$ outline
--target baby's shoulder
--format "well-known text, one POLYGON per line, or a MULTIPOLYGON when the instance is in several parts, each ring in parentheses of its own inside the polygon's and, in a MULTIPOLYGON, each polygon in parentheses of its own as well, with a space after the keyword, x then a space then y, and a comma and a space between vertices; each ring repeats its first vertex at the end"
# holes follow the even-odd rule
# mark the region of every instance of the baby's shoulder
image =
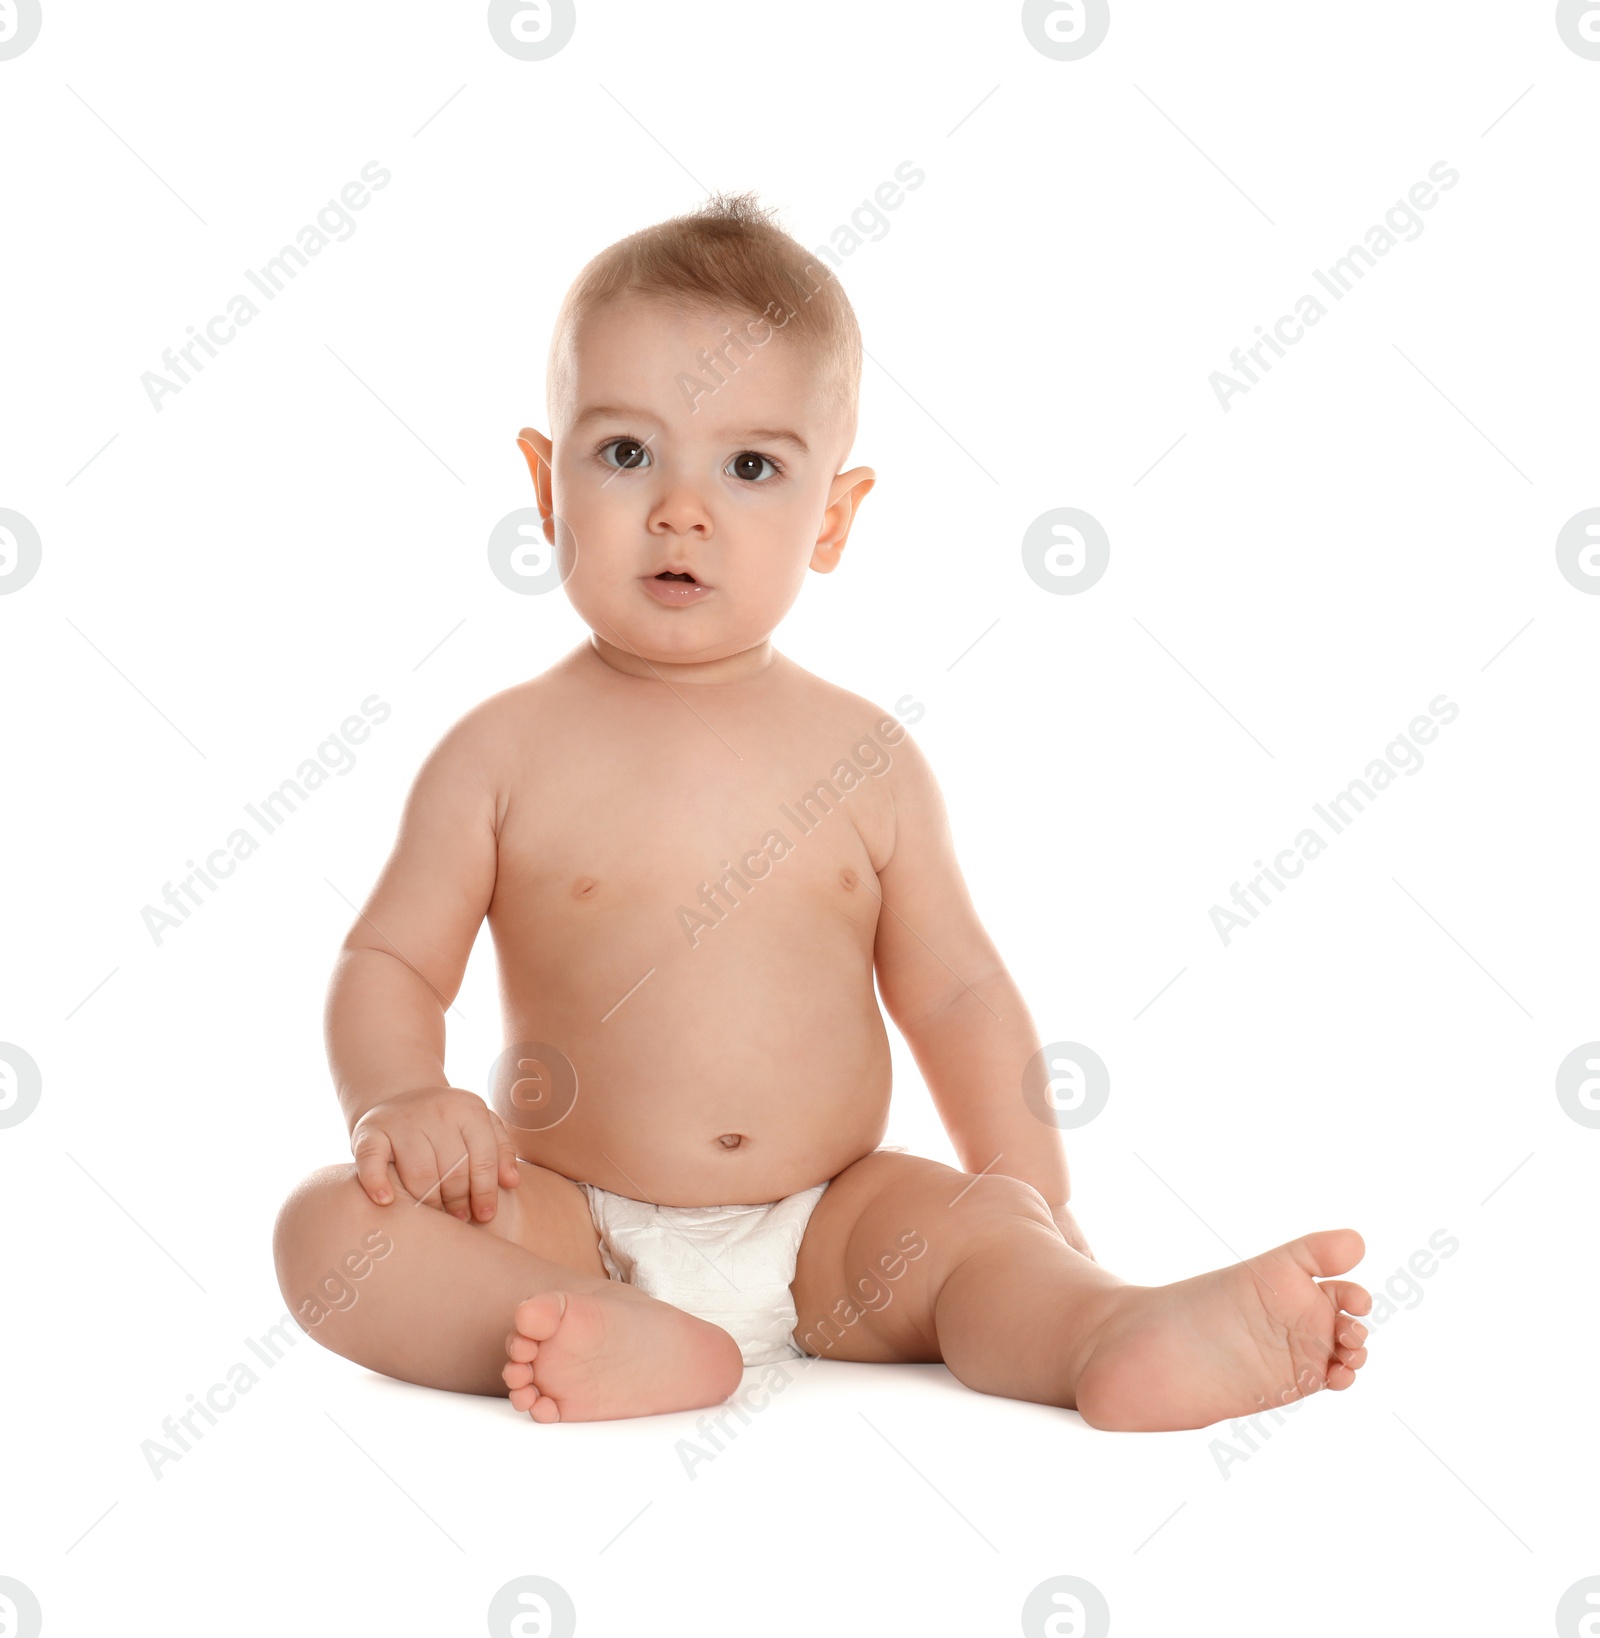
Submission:
POLYGON ((864 732, 896 742, 905 736, 905 730, 896 712, 870 699, 816 675, 785 658, 786 680, 794 702, 814 720, 826 724, 830 731, 845 735, 864 732))
POLYGON ((553 733, 569 713, 560 679, 549 671, 489 695, 459 715, 442 734, 432 755, 459 767, 474 765, 482 770, 507 771, 548 746, 553 733))

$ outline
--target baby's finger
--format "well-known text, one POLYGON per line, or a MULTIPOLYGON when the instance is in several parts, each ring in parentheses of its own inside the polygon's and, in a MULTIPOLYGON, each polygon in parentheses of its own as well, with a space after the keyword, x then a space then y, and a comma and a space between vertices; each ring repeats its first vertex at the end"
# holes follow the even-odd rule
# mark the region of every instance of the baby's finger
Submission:
POLYGON ((439 1208, 438 1179, 438 1166, 433 1148, 426 1138, 413 1133, 407 1133, 394 1140, 395 1157, 394 1165, 403 1186, 417 1204, 439 1208))
POLYGON ((464 1123, 463 1132, 469 1152, 468 1172, 471 1216, 478 1221, 487 1222, 494 1217, 498 1199, 499 1156, 496 1136, 491 1119, 486 1112, 479 1118, 470 1118, 464 1123))
POLYGON ((378 1128, 366 1128, 362 1133, 353 1150, 359 1180, 364 1190, 375 1203, 386 1204, 393 1199, 388 1170, 393 1151, 387 1134, 378 1128))
POLYGON ((516 1148, 501 1118, 491 1110, 489 1116, 493 1125, 498 1151, 499 1168, 498 1172, 499 1182, 502 1187, 512 1188, 519 1186, 521 1173, 516 1148))
POLYGON ((442 1136, 435 1142, 435 1151, 439 1164, 440 1194, 443 1210, 462 1220, 469 1220, 470 1176, 468 1169, 470 1157, 464 1134, 458 1131, 447 1139, 442 1136))

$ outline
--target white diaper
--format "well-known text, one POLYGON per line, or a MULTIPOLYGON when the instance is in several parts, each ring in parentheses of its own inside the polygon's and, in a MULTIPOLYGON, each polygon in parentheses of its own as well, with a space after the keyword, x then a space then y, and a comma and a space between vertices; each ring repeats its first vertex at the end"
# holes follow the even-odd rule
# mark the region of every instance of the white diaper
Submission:
POLYGON ((607 1275, 723 1328, 736 1339, 747 1368, 804 1355, 791 1339, 798 1319, 790 1288, 806 1223, 828 1184, 824 1182, 772 1203, 694 1207, 659 1206, 584 1184, 607 1275))

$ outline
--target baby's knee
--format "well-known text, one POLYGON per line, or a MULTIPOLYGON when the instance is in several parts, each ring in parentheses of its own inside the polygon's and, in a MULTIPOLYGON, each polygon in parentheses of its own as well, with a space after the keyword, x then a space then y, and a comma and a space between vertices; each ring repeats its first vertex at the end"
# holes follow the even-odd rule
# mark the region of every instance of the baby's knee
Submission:
POLYGON ((1026 1182, 1012 1177, 990 1173, 982 1176, 954 1205, 957 1213, 963 1205, 969 1207, 965 1217, 973 1226, 983 1226, 991 1223, 1025 1221, 1054 1229, 1054 1220, 1049 1206, 1041 1192, 1026 1182))
POLYGON ((384 1208, 372 1202, 361 1185, 353 1162, 319 1168, 298 1184, 281 1207, 274 1226, 273 1251, 280 1289, 291 1309, 308 1294, 309 1286, 328 1273, 331 1258, 336 1265, 348 1256, 371 1255, 371 1248, 364 1243, 382 1228, 384 1208))

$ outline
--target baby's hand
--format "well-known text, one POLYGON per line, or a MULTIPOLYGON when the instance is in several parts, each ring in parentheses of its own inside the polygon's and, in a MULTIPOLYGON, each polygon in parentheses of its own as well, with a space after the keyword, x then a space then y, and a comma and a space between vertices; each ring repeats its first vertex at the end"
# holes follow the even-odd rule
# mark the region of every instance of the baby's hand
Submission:
POLYGON ((387 1171, 392 1162, 404 1187, 418 1203, 426 1203, 467 1222, 470 1215, 485 1223, 495 1216, 498 1187, 517 1187, 520 1179, 515 1148, 501 1120, 476 1093, 441 1085, 404 1092, 365 1111, 352 1130, 352 1149, 362 1186, 374 1203, 387 1204, 394 1198, 387 1171))

